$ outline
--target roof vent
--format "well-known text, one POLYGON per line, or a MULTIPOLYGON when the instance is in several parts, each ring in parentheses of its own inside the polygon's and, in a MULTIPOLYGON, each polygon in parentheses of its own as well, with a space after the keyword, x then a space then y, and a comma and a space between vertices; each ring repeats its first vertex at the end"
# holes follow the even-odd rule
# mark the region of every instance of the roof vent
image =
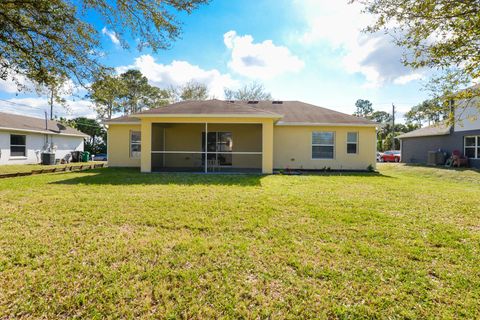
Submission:
POLYGON ((252 101, 248 101, 248 104, 258 104, 259 101, 254 100, 256 101, 254 101, 253 99, 252 101))
POLYGON ((272 104, 283 104, 283 101, 272 101, 272 104))

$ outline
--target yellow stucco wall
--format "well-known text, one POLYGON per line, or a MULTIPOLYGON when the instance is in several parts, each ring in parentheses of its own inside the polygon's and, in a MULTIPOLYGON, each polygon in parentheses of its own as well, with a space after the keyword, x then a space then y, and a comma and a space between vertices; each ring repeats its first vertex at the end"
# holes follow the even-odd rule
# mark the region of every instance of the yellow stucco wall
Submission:
POLYGON ((329 166, 331 169, 348 170, 366 170, 370 164, 375 167, 376 161, 376 131, 375 127, 345 127, 337 126, 333 127, 295 126, 275 126, 274 133, 274 144, 273 161, 275 169, 283 169, 287 168, 298 169, 322 169, 329 166), (335 150, 334 159, 330 160, 320 159, 312 159, 312 131, 326 131, 335 132, 335 150), (347 132, 358 132, 358 138, 359 142, 358 147, 357 154, 347 154, 347 132))
POLYGON ((274 128, 273 121, 269 121, 262 124, 262 138, 263 136, 262 145, 262 173, 267 174, 273 173, 274 165, 273 167, 274 151, 274 128))
POLYGON ((140 125, 130 125, 124 124, 120 125, 116 124, 111 124, 108 128, 107 150, 108 156, 108 165, 114 167, 140 167, 140 158, 130 158, 130 131, 140 131, 141 129, 140 125))

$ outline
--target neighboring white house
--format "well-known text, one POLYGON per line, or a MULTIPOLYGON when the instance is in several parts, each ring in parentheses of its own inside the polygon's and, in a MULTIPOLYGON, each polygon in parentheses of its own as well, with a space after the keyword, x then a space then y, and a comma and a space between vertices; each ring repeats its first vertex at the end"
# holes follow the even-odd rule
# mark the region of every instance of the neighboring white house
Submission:
POLYGON ((457 132, 480 130, 480 98, 476 97, 468 101, 460 101, 457 105, 455 109, 455 120, 454 131, 457 132))
POLYGON ((48 150, 52 150, 55 154, 55 159, 62 159, 73 151, 83 151, 84 145, 84 138, 89 137, 78 130, 62 125, 60 122, 38 118, 0 112, 0 165, 13 164, 33 164, 41 162, 41 153, 48 150))

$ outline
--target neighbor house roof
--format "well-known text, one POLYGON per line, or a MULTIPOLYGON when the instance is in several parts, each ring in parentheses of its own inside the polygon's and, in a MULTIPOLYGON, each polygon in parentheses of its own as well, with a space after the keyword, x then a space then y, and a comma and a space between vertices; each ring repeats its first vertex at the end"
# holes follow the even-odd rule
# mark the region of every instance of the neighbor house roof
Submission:
POLYGON ((436 124, 438 125, 434 125, 422 128, 397 136, 397 138, 403 139, 404 138, 410 138, 428 136, 435 136, 446 135, 450 134, 451 130, 451 126, 450 126, 443 124, 436 124))
POLYGON ((196 101, 185 101, 137 113, 131 116, 125 116, 105 121, 107 123, 134 123, 139 121, 139 118, 157 116, 161 117, 168 116, 178 117, 179 116, 214 116, 227 117, 231 116, 254 117, 264 117, 278 119, 277 125, 325 125, 374 126, 378 123, 359 117, 357 117, 320 107, 298 101, 251 101, 247 102, 235 101, 224 101, 216 100, 196 101))
POLYGON ((89 136, 73 128, 64 125, 57 121, 53 120, 47 120, 47 125, 44 119, 8 113, 0 112, 0 130, 30 132, 48 134, 62 135, 71 136, 88 137, 89 136))

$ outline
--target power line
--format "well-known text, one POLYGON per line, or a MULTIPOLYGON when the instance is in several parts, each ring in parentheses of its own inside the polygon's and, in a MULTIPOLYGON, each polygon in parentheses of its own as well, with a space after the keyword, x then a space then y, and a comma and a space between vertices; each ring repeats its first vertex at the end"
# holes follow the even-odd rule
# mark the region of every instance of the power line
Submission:
POLYGON ((20 103, 8 100, 2 99, 0 97, 0 101, 2 101, 15 105, 26 107, 37 109, 39 109, 43 111, 46 108, 37 107, 33 106, 20 103))
MULTIPOLYGON (((0 101, 3 101, 11 104, 29 108, 41 110, 43 111, 47 109, 47 105, 46 107, 35 106, 29 105, 23 103, 15 102, 13 101, 0 98, 0 101)), ((84 101, 86 100, 82 100, 80 101, 84 101)))
MULTIPOLYGON (((36 109, 43 111, 45 111, 45 109, 44 108, 32 106, 24 104, 11 101, 3 99, 0 98, 0 101, 3 101, 11 104, 29 108, 36 109)), ((96 127, 98 126, 96 126, 88 123, 80 122, 82 121, 77 121, 74 123, 79 124, 85 126, 96 127)), ((59 122, 61 121, 55 120, 53 120, 59 122)), ((68 119, 67 120, 68 122, 68 119)))

